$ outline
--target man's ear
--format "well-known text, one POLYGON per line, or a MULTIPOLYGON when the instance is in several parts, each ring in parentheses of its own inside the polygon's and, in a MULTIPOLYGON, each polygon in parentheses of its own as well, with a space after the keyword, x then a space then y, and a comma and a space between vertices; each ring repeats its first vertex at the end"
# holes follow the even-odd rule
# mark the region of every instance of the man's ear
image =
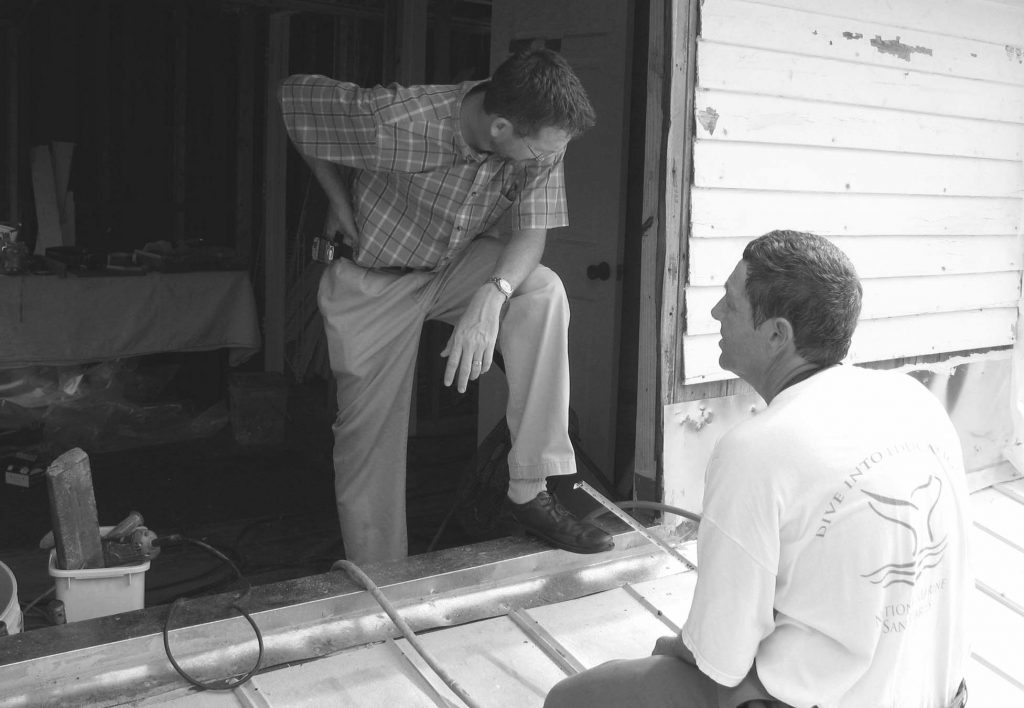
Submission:
POLYGON ((493 139, 505 136, 514 132, 514 127, 508 119, 501 116, 497 116, 492 119, 490 125, 490 137, 493 139))
POLYGON ((792 345, 795 351, 795 334, 791 323, 785 317, 776 317, 771 319, 767 323, 770 327, 769 336, 769 340, 774 347, 780 349, 784 348, 788 345, 792 345))

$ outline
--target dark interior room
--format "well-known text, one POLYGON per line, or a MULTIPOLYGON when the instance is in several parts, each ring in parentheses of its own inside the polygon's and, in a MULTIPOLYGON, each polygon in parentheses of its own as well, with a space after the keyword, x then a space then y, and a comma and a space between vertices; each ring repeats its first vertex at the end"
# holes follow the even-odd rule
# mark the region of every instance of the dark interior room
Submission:
MULTIPOLYGON (((210 544, 232 559, 250 583, 261 583, 325 572, 343 552, 334 504, 331 456, 335 393, 315 293, 322 267, 308 258, 310 241, 323 229, 326 199, 309 170, 283 137, 275 96, 277 80, 288 73, 320 73, 364 85, 457 82, 488 77, 492 59, 491 0, 435 0, 421 4, 382 0, 7 0, 0 5, 0 29, 5 40, 0 75, 0 218, 23 246, 5 252, 3 319, 38 330, 39 345, 17 338, 0 345, 0 457, 10 476, 0 490, 0 556, 16 575, 26 630, 61 622, 54 610, 44 537, 53 526, 44 470, 62 453, 77 447, 87 453, 99 524, 112 527, 135 510, 156 534, 178 534, 210 544), (188 286, 161 286, 168 292, 137 294, 139 284, 188 275, 188 286), (100 282, 116 282, 114 292, 98 296, 100 282), (101 303, 82 310, 72 304, 80 299, 101 303), (402 61, 417 52, 426 62, 402 61)), ((462 395, 440 383, 449 326, 431 321, 422 334, 410 425, 407 495, 410 553, 466 544, 496 532, 464 521, 455 507, 480 491, 480 468, 494 472, 485 430, 479 430, 477 381, 462 395)), ((152 560, 146 584, 146 606, 223 591, 236 580, 230 568, 203 550, 187 546, 169 548, 152 560)), ((618 446, 609 467, 628 468, 633 436, 631 408, 635 408, 635 318, 626 318, 621 332, 620 377, 618 446)), ((590 463, 591 477, 620 499, 629 492, 629 477, 590 463)), ((636 288, 634 246, 627 245, 618 277, 629 301, 636 288)))

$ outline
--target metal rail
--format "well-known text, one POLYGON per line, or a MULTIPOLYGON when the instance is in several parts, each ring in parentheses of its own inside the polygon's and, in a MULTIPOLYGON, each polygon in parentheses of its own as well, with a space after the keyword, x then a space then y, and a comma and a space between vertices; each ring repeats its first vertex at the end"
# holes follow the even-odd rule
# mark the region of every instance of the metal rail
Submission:
POLYGON ((685 565, 688 569, 696 571, 697 567, 695 562, 689 559, 671 545, 653 535, 641 524, 624 512, 616 505, 601 494, 585 481, 580 481, 574 484, 574 488, 583 490, 613 514, 631 527, 647 540, 659 547, 671 556, 685 565))

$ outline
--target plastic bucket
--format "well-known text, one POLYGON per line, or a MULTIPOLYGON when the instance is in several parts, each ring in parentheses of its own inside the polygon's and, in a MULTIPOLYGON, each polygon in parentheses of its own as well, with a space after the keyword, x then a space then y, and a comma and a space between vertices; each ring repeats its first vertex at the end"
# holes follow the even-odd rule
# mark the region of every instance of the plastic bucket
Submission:
POLYGON ((9 567, 0 561, 0 620, 4 623, 7 635, 22 632, 22 615, 18 599, 16 578, 9 567))
MULTIPOLYGON (((56 568, 56 550, 51 550, 49 557, 49 575, 54 578, 56 599, 63 602, 67 622, 84 620, 144 608, 145 574, 151 565, 148 560, 138 564, 96 569, 64 570, 56 568)), ((108 533, 114 527, 101 527, 101 533, 108 533)))

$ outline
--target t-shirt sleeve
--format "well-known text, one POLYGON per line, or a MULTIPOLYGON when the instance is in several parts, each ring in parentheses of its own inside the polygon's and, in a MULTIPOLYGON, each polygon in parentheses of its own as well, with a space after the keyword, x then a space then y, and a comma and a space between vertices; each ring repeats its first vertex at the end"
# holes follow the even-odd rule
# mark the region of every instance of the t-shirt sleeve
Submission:
POLYGON ((682 639, 694 655, 701 670, 721 685, 736 686, 751 669, 760 642, 774 630, 774 606, 780 542, 777 502, 770 478, 752 461, 760 458, 739 440, 727 434, 713 454, 707 468, 703 516, 698 535, 698 578, 690 613, 682 631, 682 639))
POLYGON ((373 168, 377 159, 378 122, 374 89, 363 89, 353 84, 317 75, 294 75, 283 80, 279 87, 278 96, 287 133, 298 150, 307 156, 359 168, 373 168))
POLYGON ((759 643, 774 629, 773 608, 776 576, 751 557, 736 540, 731 538, 712 522, 705 519, 701 522, 698 543, 698 579, 689 615, 682 631, 682 640, 693 654, 701 671, 723 686, 735 686, 745 677, 753 663, 759 643))

